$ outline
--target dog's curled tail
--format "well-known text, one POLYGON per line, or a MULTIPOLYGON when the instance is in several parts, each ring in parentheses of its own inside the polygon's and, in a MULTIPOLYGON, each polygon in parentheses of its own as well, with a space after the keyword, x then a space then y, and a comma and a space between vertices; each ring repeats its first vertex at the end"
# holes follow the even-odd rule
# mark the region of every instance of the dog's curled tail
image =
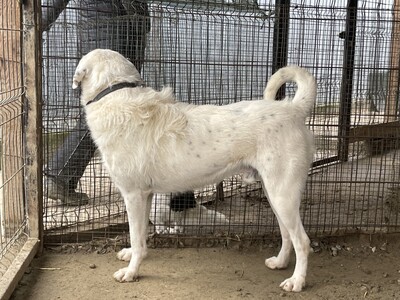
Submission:
POLYGON ((288 66, 278 70, 277 72, 272 75, 264 91, 264 100, 274 100, 276 96, 277 91, 284 83, 292 81, 296 83, 297 86, 297 90, 292 102, 298 106, 302 108, 306 115, 308 115, 313 107, 316 99, 316 82, 314 77, 306 70, 297 66, 288 66))

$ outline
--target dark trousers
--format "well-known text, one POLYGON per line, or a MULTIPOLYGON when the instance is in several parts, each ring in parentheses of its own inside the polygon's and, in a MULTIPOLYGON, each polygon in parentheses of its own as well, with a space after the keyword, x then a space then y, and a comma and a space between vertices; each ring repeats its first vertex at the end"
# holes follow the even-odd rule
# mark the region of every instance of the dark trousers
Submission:
POLYGON ((51 177, 56 183, 61 184, 67 189, 71 191, 75 190, 75 189, 87 166, 95 153, 96 147, 91 137, 90 132, 87 127, 84 114, 81 114, 76 125, 53 154, 48 163, 48 167, 47 176, 51 177))
MULTIPOLYGON (((82 9, 81 15, 81 20, 78 20, 78 35, 80 42, 78 49, 81 55, 85 54, 96 48, 103 48, 112 49, 119 52, 132 61, 140 73, 144 58, 146 39, 146 35, 150 28, 149 17, 147 6, 144 2, 131 2, 131 7, 127 9, 120 7, 110 6, 109 12, 103 7, 96 15, 90 14, 95 10, 82 9), (134 13, 131 17, 128 13, 134 13)), ((47 164, 46 175, 54 180, 56 183, 61 184, 70 191, 74 191, 87 166, 95 153, 96 147, 92 139, 86 123, 83 111, 81 110, 77 123, 51 157, 47 164)), ((103 5, 109 5, 110 2, 104 1, 97 1, 103 5)))

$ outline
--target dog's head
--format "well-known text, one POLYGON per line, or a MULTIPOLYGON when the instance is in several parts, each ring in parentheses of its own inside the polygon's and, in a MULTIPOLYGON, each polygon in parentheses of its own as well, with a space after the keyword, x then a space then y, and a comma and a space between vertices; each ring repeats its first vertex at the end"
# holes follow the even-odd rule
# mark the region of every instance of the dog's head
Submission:
POLYGON ((123 56, 117 52, 106 49, 96 49, 82 57, 75 71, 72 87, 74 90, 81 88, 81 101, 82 105, 86 105, 86 103, 92 99, 103 90, 117 83, 124 82, 134 82, 139 84, 143 84, 143 80, 141 78, 139 73, 133 64, 123 56))

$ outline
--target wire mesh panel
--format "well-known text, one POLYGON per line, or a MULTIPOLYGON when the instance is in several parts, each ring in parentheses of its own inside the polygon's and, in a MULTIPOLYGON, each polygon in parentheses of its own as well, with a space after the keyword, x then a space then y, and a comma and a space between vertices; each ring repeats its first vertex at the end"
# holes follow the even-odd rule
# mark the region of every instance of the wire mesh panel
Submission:
POLYGON ((37 10, 40 6, 36 0, 28 0, 23 3, 16 1, 0 1, 1 10, 0 23, 0 167, 0 299, 8 299, 31 261, 40 248, 41 232, 40 219, 42 195, 41 190, 41 162, 37 155, 40 144, 40 126, 36 126, 41 119, 38 113, 38 103, 37 88, 40 84, 37 73, 39 63, 37 47, 36 20, 37 10))
MULTIPOLYGON (((329 30, 332 39, 331 46, 337 47, 325 53, 336 59, 339 48, 342 65, 331 65, 326 71, 322 69, 319 73, 330 75, 326 78, 332 83, 320 88, 320 96, 328 98, 324 101, 320 101, 311 120, 311 125, 316 135, 317 154, 330 151, 339 164, 322 168, 310 178, 313 186, 310 196, 316 203, 316 220, 309 223, 325 224, 316 230, 323 232, 327 229, 330 233, 340 229, 348 231, 365 231, 369 232, 398 230, 397 188, 398 180, 398 106, 394 105, 389 93, 390 89, 398 89, 398 84, 390 86, 387 77, 389 73, 394 77, 398 72, 398 66, 391 64, 392 59, 398 55, 392 47, 398 43, 398 32, 395 28, 398 21, 393 17, 399 8, 391 2, 381 3, 370 1, 349 1, 340 8, 335 10, 335 19, 338 25, 334 31, 329 30)), ((323 79, 324 75, 316 77, 323 79)))
MULTIPOLYGON (((128 230, 123 200, 104 168, 86 126, 82 110, 70 87, 74 70, 82 55, 95 48, 110 48, 120 52, 135 64, 147 85, 157 89, 167 85, 172 87, 178 100, 195 104, 223 105, 243 100, 261 99, 268 78, 278 68, 287 64, 301 65, 311 71, 318 80, 318 97, 313 113, 307 121, 315 136, 316 153, 303 198, 301 212, 307 230, 310 234, 327 235, 339 232, 356 232, 399 231, 398 210, 399 195, 398 118, 398 23, 398 7, 391 1, 290 1, 238 2, 206 1, 199 2, 177 1, 82 1, 76 0, 63 7, 56 1, 42 1, 43 21, 43 111, 45 175, 44 222, 48 242, 120 235, 128 230)), ((245 185, 239 175, 219 183, 183 195, 155 195, 150 218, 153 232, 204 237, 233 235, 259 237, 277 232, 277 224, 259 183, 245 185)), ((281 95, 294 95, 295 86, 288 83, 281 95)))
POLYGON ((0 1, 2 7, 1 12, 0 35, 2 43, 0 53, 0 232, 0 276, 4 275, 7 268, 11 263, 24 243, 24 234, 27 226, 24 209, 23 180, 24 154, 23 152, 22 129, 22 120, 23 116, 22 101, 23 88, 21 70, 22 63, 21 58, 21 17, 19 8, 19 4, 15 1, 0 1))

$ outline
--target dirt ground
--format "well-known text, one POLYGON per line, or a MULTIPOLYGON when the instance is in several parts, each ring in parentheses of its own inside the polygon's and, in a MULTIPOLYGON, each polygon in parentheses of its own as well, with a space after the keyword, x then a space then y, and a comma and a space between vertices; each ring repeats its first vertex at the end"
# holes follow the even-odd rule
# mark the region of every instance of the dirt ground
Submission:
POLYGON ((117 269, 126 266, 125 262, 118 261, 114 252, 104 254, 88 253, 84 250, 72 251, 46 249, 41 257, 35 259, 11 298, 15 300, 90 299, 229 299, 282 299, 400 299, 400 239, 387 238, 372 242, 367 235, 359 238, 349 238, 331 242, 313 242, 314 253, 310 255, 307 286, 302 293, 290 293, 282 291, 278 286, 281 281, 291 275, 294 265, 294 256, 288 270, 268 270, 264 264, 264 259, 277 253, 277 245, 254 246, 245 248, 236 246, 228 248, 149 249, 149 255, 143 263, 139 282, 119 283, 113 280, 112 275, 117 269), (75 252, 70 255, 64 252, 75 252))

